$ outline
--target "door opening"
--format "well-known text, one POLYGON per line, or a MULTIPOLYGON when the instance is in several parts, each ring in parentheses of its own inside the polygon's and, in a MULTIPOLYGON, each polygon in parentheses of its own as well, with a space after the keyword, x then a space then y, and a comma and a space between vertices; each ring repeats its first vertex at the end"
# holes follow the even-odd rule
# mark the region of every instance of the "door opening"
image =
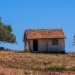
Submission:
POLYGON ((38 51, 38 40, 33 40, 33 49, 34 51, 38 51))

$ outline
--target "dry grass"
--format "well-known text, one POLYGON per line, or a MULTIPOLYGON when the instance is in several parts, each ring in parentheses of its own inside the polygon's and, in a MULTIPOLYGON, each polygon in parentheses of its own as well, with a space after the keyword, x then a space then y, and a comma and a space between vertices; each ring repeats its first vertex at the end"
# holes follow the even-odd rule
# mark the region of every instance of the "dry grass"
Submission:
POLYGON ((50 54, 34 53, 24 53, 12 51, 0 51, 0 75, 75 75, 75 53, 59 54, 50 54))

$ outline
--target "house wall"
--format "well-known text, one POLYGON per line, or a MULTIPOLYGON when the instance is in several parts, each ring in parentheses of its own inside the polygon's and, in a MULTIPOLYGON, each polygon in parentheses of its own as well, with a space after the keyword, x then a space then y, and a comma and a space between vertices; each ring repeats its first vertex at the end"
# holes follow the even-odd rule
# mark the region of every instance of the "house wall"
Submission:
MULTIPOLYGON (((38 51, 65 51, 65 46, 64 39, 58 39, 58 45, 52 45, 52 39, 38 39, 38 51)), ((33 40, 28 40, 29 48, 30 51, 33 51, 33 40)))
POLYGON ((27 49, 29 52, 29 46, 28 39, 25 44, 24 49, 27 49))
POLYGON ((38 51, 46 51, 46 39, 38 39, 38 51))
POLYGON ((29 48, 32 53, 33 50, 33 40, 29 40, 29 48))
POLYGON ((48 46, 48 51, 65 51, 64 39, 58 39, 58 45, 52 45, 52 39, 47 39, 47 46, 48 44, 47 48, 48 46))

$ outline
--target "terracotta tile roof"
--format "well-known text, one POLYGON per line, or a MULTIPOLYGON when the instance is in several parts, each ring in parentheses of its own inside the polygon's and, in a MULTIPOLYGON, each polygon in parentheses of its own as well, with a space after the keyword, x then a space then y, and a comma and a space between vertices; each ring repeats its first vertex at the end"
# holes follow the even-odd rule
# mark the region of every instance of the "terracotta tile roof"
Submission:
POLYGON ((65 36, 63 31, 61 30, 63 29, 27 29, 25 32, 26 37, 27 35, 27 39, 33 39, 46 38, 66 38, 66 36, 65 36))

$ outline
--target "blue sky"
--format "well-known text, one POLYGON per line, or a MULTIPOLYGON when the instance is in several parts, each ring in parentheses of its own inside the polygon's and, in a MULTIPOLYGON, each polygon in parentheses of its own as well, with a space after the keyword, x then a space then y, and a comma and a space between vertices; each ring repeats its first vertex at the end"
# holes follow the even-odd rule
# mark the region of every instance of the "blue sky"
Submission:
POLYGON ((25 28, 26 29, 41 29, 45 28, 43 29, 47 28, 45 29, 49 28, 47 29, 52 28, 62 28, 67 38, 65 40, 65 46, 66 52, 69 51, 67 52, 71 51, 75 51, 75 47, 72 46, 73 42, 73 36, 75 33, 75 0, 0 0, 0 15, 2 18, 2 22, 5 24, 10 24, 12 26, 13 32, 16 35, 18 44, 11 44, 5 43, 1 43, 0 46, 4 46, 5 48, 9 48, 15 50, 15 49, 18 50, 23 50, 24 48, 23 37, 25 28))

